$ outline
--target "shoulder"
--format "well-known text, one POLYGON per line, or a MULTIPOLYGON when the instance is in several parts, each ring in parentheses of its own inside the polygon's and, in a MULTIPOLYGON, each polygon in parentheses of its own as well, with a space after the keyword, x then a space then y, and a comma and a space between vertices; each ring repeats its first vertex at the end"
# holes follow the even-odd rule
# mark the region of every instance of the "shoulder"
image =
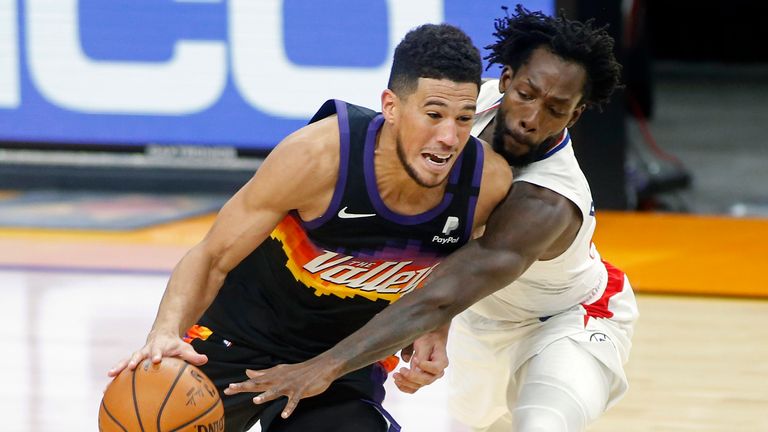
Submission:
POLYGON ((550 157, 538 162, 533 163, 526 167, 515 172, 514 183, 528 183, 544 189, 543 195, 548 190, 553 194, 566 198, 576 206, 588 212, 592 202, 591 191, 587 180, 579 166, 570 148, 565 148, 550 157))
POLYGON ((485 221, 493 208, 504 199, 512 183, 512 172, 507 162, 491 148, 491 146, 482 140, 478 140, 482 145, 484 153, 484 159, 481 184, 475 220, 476 225, 483 225, 485 221))
POLYGON ((253 178, 246 187, 250 196, 259 197, 264 194, 273 195, 272 200, 281 201, 291 209, 311 211, 319 206, 328 194, 333 191, 338 175, 340 138, 337 117, 334 115, 303 127, 284 138, 270 153, 258 169, 253 178))
POLYGON ((478 139, 482 146, 484 154, 483 175, 483 184, 486 185, 480 188, 487 187, 491 191, 499 191, 504 197, 512 182, 513 175, 510 167, 505 159, 493 150, 491 146, 485 141, 478 139))
POLYGON ((340 135, 337 116, 334 114, 303 127, 290 134, 279 143, 270 155, 271 158, 274 155, 281 158, 285 154, 290 153, 292 158, 298 158, 311 163, 320 165, 329 158, 334 157, 338 158, 338 149, 340 145, 340 135))
POLYGON ((340 134, 336 114, 302 127, 285 138, 272 150, 259 169, 261 172, 265 167, 275 166, 279 169, 284 170, 298 177, 311 176, 315 185, 333 173, 334 180, 339 163, 340 134))
POLYGON ((499 214, 507 220, 537 220, 538 231, 543 231, 539 237, 542 241, 541 248, 538 255, 539 259, 551 259, 559 256, 567 250, 576 238, 583 222, 583 216, 577 205, 570 199, 563 195, 548 188, 523 181, 514 183, 504 203, 499 206, 499 214))
POLYGON ((537 220, 538 225, 555 234, 563 232, 567 227, 575 227, 577 231, 582 221, 581 212, 576 204, 566 196, 545 186, 524 181, 516 181, 512 186, 502 205, 498 206, 501 213, 514 220, 537 220))

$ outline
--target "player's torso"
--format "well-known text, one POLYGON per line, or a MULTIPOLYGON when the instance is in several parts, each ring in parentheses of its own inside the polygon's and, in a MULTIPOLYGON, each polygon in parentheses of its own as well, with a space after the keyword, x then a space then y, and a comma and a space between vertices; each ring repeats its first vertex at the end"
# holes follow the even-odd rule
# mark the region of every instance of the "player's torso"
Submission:
MULTIPOLYGON (((574 155, 567 130, 559 142, 541 159, 516 172, 514 182, 524 181, 549 189, 567 198, 578 207, 582 215, 583 222, 574 240, 565 252, 553 259, 536 261, 515 282, 480 301, 471 307, 472 310, 488 318, 512 321, 521 321, 550 316, 596 297, 606 288, 607 272, 592 241, 595 225, 594 206, 589 185, 574 155)), ((474 133, 480 133, 495 114, 501 96, 498 92, 496 80, 484 84, 479 99, 474 133)))
POLYGON ((445 196, 439 205, 421 214, 405 216, 391 211, 379 196, 373 165, 374 151, 377 133, 384 119, 370 111, 338 101, 329 101, 319 113, 323 117, 337 112, 341 135, 339 178, 329 206, 322 216, 310 221, 303 221, 296 212, 289 213, 273 231, 268 239, 230 273, 224 286, 205 318, 211 326, 222 328, 233 337, 293 361, 322 352, 364 324, 374 315, 404 294, 420 287, 442 258, 470 240, 482 166, 482 148, 472 140, 459 158, 450 176, 445 196))

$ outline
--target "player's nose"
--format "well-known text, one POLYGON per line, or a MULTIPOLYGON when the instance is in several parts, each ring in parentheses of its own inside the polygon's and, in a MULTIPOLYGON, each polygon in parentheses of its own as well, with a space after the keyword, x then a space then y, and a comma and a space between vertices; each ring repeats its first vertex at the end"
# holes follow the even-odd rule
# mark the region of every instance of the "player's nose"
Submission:
POLYGON ((441 123, 438 127, 437 137, 437 141, 443 145, 450 147, 454 147, 458 146, 460 142, 459 135, 459 128, 455 120, 447 119, 441 123))

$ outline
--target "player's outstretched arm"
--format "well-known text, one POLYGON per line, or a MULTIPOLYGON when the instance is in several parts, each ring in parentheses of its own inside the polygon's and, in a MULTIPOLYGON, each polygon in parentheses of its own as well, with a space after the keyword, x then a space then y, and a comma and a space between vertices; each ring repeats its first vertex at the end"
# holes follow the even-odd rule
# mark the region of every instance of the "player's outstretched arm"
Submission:
MULTIPOLYGON (((411 365, 402 367, 392 375, 395 385, 402 391, 408 393, 415 393, 419 388, 431 384, 443 376, 449 362, 446 347, 448 332, 451 325, 447 324, 434 331, 426 333, 417 338, 413 343, 401 351, 401 358, 411 365)), ((481 237, 490 213, 506 196, 512 182, 512 173, 506 160, 496 153, 487 142, 480 140, 484 148, 485 160, 480 194, 473 224, 473 238, 481 237)))
POLYGON ((482 298, 514 281, 553 244, 578 216, 574 204, 552 191, 519 181, 513 185, 503 202, 494 210, 489 219, 484 236, 467 244, 449 256, 435 271, 424 287, 405 296, 386 308, 360 329, 321 355, 302 363, 279 366, 261 371, 248 371, 249 380, 231 385, 224 393, 231 394, 242 392, 264 392, 254 399, 254 403, 263 403, 286 395, 289 400, 281 416, 286 417, 294 410, 300 399, 321 393, 339 376, 373 363, 414 341, 418 336, 448 323, 451 318, 482 298))
POLYGON ((196 322, 213 301, 229 272, 266 239, 273 229, 288 212, 295 209, 302 214, 317 215, 323 211, 333 191, 338 169, 338 127, 334 116, 301 129, 283 140, 264 161, 252 179, 224 205, 207 235, 182 258, 173 271, 160 304, 156 318, 144 346, 108 371, 109 376, 116 376, 125 367, 132 369, 147 357, 157 364, 165 356, 178 356, 195 365, 204 364, 208 358, 195 352, 192 346, 180 339, 184 332, 196 322))

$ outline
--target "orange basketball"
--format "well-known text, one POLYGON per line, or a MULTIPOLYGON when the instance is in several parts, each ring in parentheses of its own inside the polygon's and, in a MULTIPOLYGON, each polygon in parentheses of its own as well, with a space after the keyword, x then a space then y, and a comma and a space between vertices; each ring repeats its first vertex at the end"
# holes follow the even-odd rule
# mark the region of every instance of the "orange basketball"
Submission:
POLYGON ((164 358, 160 364, 153 364, 148 359, 141 363, 134 371, 124 370, 110 383, 103 397, 99 411, 99 430, 103 432, 147 431, 168 432, 172 431, 197 432, 224 432, 224 412, 221 399, 213 383, 196 367, 176 358, 164 358))

